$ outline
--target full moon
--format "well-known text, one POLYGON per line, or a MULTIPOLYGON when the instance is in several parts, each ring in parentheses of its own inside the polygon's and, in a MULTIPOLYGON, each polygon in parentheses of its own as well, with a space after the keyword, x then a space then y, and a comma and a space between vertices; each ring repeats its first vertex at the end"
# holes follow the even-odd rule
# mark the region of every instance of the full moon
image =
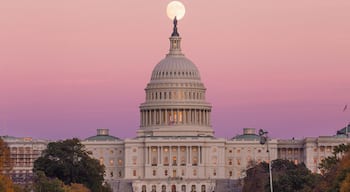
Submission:
POLYGON ((174 20, 174 19, 176 15, 177 20, 181 20, 184 17, 185 13, 185 7, 181 2, 177 1, 174 1, 170 2, 167 6, 167 13, 168 17, 172 20, 174 20))

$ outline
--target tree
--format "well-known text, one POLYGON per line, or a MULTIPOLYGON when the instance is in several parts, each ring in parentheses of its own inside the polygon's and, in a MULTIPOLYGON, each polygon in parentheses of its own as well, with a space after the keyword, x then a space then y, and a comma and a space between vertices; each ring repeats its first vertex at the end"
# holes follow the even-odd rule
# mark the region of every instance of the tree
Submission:
MULTIPOLYGON (((311 191, 311 189, 315 187, 315 184, 318 179, 317 175, 313 174, 308 170, 304 164, 294 164, 293 162, 286 160, 277 159, 272 162, 273 186, 275 191, 294 192, 301 191, 311 191)), ((268 163, 263 162, 247 170, 247 176, 244 180, 243 192, 246 191, 270 191, 269 180, 268 163)))
POLYGON ((74 183, 69 186, 66 186, 65 191, 66 192, 91 192, 90 190, 83 185, 81 184, 74 183))
POLYGON ((5 175, 2 174, 5 173, 11 170, 12 168, 12 166, 9 147, 7 145, 0 136, 0 192, 12 192, 14 191, 13 184, 11 179, 5 175))
POLYGON ((45 173, 41 171, 37 171, 36 174, 34 184, 34 191, 37 192, 65 192, 64 187, 64 185, 62 181, 56 178, 50 178, 46 177, 45 173))
POLYGON ((322 173, 322 177, 320 181, 314 191, 317 192, 329 192, 348 191, 350 183, 350 153, 349 148, 350 150, 350 145, 342 144, 334 148, 333 152, 333 156, 328 157, 323 160, 322 161, 319 167, 322 173))
POLYGON ((347 173, 347 175, 345 179, 341 184, 340 188, 340 192, 349 192, 350 190, 350 173, 347 173))
POLYGON ((64 184, 69 185, 73 183, 79 183, 84 185, 93 191, 103 191, 107 188, 103 185, 104 179, 103 177, 104 173, 104 166, 99 164, 98 160, 91 158, 85 148, 77 138, 62 141, 54 142, 49 143, 46 150, 43 151, 42 157, 38 158, 34 163, 34 172, 43 171, 47 177, 53 178, 57 178, 64 182, 64 184))
POLYGON ((6 143, 6 141, 5 143, 1 137, 0 138, 0 174, 4 172, 6 172, 12 169, 12 162, 10 154, 10 150, 6 143))
POLYGON ((11 180, 11 179, 4 175, 0 175, 0 192, 14 192, 13 184, 11 180))

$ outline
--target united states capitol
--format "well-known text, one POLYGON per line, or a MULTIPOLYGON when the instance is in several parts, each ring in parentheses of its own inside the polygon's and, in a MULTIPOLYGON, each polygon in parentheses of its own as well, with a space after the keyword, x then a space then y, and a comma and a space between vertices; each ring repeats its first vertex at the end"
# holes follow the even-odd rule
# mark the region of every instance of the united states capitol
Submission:
MULTIPOLYGON (((181 50, 181 37, 177 28, 177 20, 175 19, 170 41, 170 48, 168 53, 154 68, 149 81, 145 89, 145 101, 140 106, 140 127, 134 138, 121 139, 115 136, 110 135, 108 129, 97 129, 97 134, 82 141, 92 156, 105 166, 105 180, 112 186, 114 191, 131 192, 163 192, 167 191, 176 192, 198 192, 227 191, 227 189, 234 189, 240 184, 240 180, 245 177, 245 172, 250 165, 264 161, 269 162, 275 159, 285 159, 296 163, 305 163, 306 167, 313 172, 319 172, 318 166, 321 160, 331 155, 334 147, 350 141, 348 133, 350 126, 344 127, 332 136, 324 136, 287 140, 275 138, 268 138, 269 152, 267 152, 267 145, 260 144, 261 136, 255 128, 244 128, 241 135, 231 137, 231 139, 217 138, 214 133, 215 128, 211 127, 211 114, 212 106, 206 99, 206 89, 201 80, 200 73, 195 64, 184 55, 181 50)), ((15 162, 11 177, 16 182, 25 182, 31 179, 33 163, 47 146, 48 140, 41 140, 4 136, 3 138, 9 145, 11 152, 11 157, 15 162)))

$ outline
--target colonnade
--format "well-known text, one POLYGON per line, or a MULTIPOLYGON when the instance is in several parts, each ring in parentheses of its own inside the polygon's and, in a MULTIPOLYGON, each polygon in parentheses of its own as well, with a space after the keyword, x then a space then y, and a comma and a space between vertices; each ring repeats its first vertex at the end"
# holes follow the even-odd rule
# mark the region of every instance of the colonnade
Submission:
POLYGON ((141 123, 140 121, 141 126, 145 127, 146 126, 158 125, 162 125, 193 124, 201 125, 210 126, 210 114, 211 110, 209 109, 142 109, 140 113, 141 119, 141 123))
POLYGON ((146 149, 146 164, 149 165, 156 166, 160 165, 167 166, 186 166, 190 165, 195 166, 199 165, 203 163, 203 151, 202 146, 147 146, 146 149))

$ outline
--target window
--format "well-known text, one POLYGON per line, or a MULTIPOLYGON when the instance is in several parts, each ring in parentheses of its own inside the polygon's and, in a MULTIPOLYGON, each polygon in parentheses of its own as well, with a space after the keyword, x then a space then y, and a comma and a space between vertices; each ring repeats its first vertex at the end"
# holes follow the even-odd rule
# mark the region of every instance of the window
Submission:
POLYGON ((173 156, 173 160, 172 165, 175 166, 177 165, 177 157, 175 156, 173 156))
POLYGON ((232 159, 229 159, 228 164, 231 165, 232 165, 232 159))
POLYGON ((182 185, 181 188, 181 192, 186 192, 186 185, 182 185))
POLYGON ((133 176, 135 177, 137 174, 136 170, 133 170, 133 176))
POLYGON ((110 177, 113 177, 114 176, 113 172, 110 172, 110 177))
POLYGON ((233 172, 231 171, 229 171, 229 176, 232 177, 233 176, 233 172))
POLYGON ((241 165, 241 163, 240 159, 237 159, 237 165, 241 165))
POLYGON ((193 185, 191 187, 191 192, 196 192, 196 187, 197 186, 193 185))
POLYGON ((165 176, 168 176, 168 170, 165 170, 164 173, 165 176))
POLYGON ((193 157, 193 161, 192 164, 193 166, 197 166, 197 164, 198 162, 196 157, 193 157))
POLYGON ((147 192, 146 187, 146 185, 142 185, 142 192, 147 192))
POLYGON ((169 158, 168 157, 164 157, 164 166, 168 166, 169 164, 169 158))
POLYGON ((183 168, 181 171, 181 175, 184 176, 185 174, 185 170, 183 168))
POLYGON ((153 170, 152 175, 155 176, 156 176, 156 170, 153 170))
POLYGON ((197 176, 197 170, 195 169, 193 169, 193 176, 197 176))
POLYGON ((162 189, 161 192, 166 192, 166 186, 164 185, 162 185, 162 189))
POLYGON ((214 156, 212 158, 212 164, 215 165, 217 164, 217 158, 218 157, 214 156))
POLYGON ((118 166, 122 166, 123 164, 123 162, 120 158, 118 161, 118 166))
POLYGON ((213 171, 213 176, 216 176, 217 173, 215 168, 213 171))
POLYGON ((157 159, 158 158, 154 157, 152 159, 152 166, 157 166, 157 159))
POLYGON ((114 159, 110 159, 110 161, 109 162, 112 167, 114 164, 114 159))
POLYGON ((206 187, 207 186, 203 185, 201 187, 201 192, 206 192, 206 187))
POLYGON ((137 159, 137 157, 135 155, 132 160, 133 161, 133 165, 136 165, 137 159))
POLYGON ((156 192, 156 185, 152 185, 152 192, 156 192))
POLYGON ((99 160, 100 165, 104 165, 104 159, 101 157, 99 160))

